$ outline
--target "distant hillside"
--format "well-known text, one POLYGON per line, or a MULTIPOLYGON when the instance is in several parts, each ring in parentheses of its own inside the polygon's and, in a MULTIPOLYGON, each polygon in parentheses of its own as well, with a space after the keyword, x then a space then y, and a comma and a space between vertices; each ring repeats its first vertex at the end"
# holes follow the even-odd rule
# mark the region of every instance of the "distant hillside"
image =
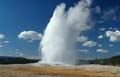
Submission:
POLYGON ((109 58, 101 59, 87 60, 81 59, 83 60, 80 59, 76 65, 87 64, 95 64, 108 65, 112 65, 116 66, 114 65, 120 66, 120 55, 116 55, 118 56, 114 56, 109 58))
POLYGON ((34 63, 40 61, 37 59, 28 59, 21 57, 12 57, 4 56, 0 56, 0 64, 21 64, 34 63))
MULTIPOLYGON (((95 64, 108 65, 115 65, 120 66, 120 55, 116 55, 118 56, 114 56, 109 58, 101 59, 87 60, 80 59, 76 65, 85 64, 95 64)), ((31 63, 35 63, 39 61, 38 59, 29 59, 22 57, 12 57, 4 56, 0 56, 0 64, 24 64, 31 63)))
POLYGON ((102 59, 97 59, 90 61, 90 64, 95 64, 108 65, 119 65, 120 67, 120 55, 116 55, 118 56, 114 56, 110 58, 102 59))

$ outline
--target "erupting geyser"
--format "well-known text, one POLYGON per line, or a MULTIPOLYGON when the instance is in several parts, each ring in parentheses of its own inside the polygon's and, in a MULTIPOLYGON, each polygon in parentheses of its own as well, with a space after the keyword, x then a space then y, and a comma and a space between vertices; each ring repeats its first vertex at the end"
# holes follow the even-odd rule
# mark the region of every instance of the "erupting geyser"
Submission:
POLYGON ((54 63, 71 64, 75 64, 77 58, 76 51, 76 45, 75 47, 77 37, 79 36, 81 32, 87 30, 91 28, 91 27, 92 26, 88 25, 90 18, 90 12, 89 7, 91 3, 91 0, 81 0, 80 2, 73 7, 70 7, 66 12, 65 8, 65 4, 63 3, 56 7, 56 8, 51 19, 47 26, 47 28, 45 30, 44 35, 41 41, 40 46, 41 53, 42 58, 42 62, 50 63, 54 63))

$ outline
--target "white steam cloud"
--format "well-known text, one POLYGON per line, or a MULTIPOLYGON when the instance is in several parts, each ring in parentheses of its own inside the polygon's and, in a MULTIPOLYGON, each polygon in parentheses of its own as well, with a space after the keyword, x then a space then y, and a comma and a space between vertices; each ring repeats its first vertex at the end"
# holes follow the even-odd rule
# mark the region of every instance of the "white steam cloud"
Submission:
POLYGON ((77 57, 75 52, 76 50, 75 46, 77 37, 79 36, 81 32, 87 30, 91 28, 92 27, 88 24, 90 19, 90 11, 89 7, 91 3, 91 0, 81 0, 78 4, 73 7, 70 7, 67 12, 66 10, 65 12, 65 8, 67 6, 63 3, 57 6, 55 10, 51 19, 46 28, 42 39, 40 44, 40 48, 42 55, 42 61, 44 62, 51 63, 55 62, 67 64, 75 64, 75 62, 77 57))

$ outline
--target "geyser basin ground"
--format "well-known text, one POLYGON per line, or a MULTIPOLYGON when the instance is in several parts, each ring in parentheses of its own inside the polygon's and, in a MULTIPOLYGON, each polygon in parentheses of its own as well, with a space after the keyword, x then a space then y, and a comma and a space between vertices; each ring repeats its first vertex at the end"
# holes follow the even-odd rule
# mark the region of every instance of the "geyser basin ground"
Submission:
POLYGON ((95 65, 88 65, 72 66, 19 66, 21 65, 15 66, 16 65, 12 66, 0 66, 0 77, 120 77, 120 67, 109 66, 95 65))

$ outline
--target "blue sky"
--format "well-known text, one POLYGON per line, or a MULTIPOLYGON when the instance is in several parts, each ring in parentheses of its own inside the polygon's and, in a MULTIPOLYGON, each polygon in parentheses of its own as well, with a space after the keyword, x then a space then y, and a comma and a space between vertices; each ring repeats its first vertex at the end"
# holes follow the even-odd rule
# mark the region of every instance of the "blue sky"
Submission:
MULTIPOLYGON (((40 41, 42 37, 43 32, 51 17, 57 5, 64 2, 67 6, 67 8, 68 8, 78 2, 80 0, 53 0, 55 1, 47 0, 0 0, 0 55, 3 56, 23 56, 29 58, 38 58, 40 53, 39 52, 38 50, 40 41), (37 36, 31 36, 24 37, 28 34, 31 33, 35 35, 37 36), (25 36, 24 34, 25 32, 25 36)), ((91 29, 87 31, 82 33, 82 37, 83 36, 87 38, 84 42, 78 42, 77 48, 78 47, 80 50, 78 52, 82 58, 100 58, 109 57, 120 53, 120 12, 120 1, 118 0, 93 0, 93 3, 90 9, 91 9, 91 12, 92 24, 90 24, 95 26, 91 29), (92 47, 91 45, 92 43, 92 47)))

